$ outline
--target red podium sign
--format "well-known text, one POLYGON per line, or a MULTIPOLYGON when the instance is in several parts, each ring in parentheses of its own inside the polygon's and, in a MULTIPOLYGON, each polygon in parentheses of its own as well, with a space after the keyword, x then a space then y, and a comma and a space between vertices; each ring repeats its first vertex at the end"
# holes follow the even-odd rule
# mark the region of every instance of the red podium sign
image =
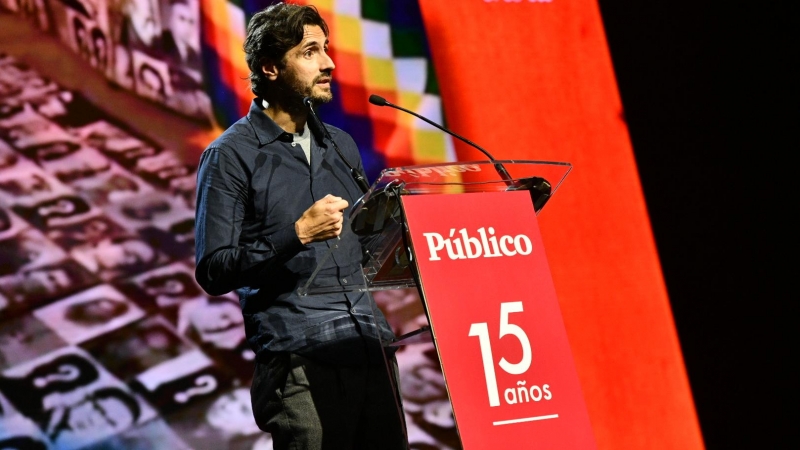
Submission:
POLYGON ((454 195, 411 195, 402 197, 413 248, 433 332, 461 440, 465 449, 507 448, 512 449, 590 449, 596 447, 569 346, 531 200, 528 192, 495 192, 454 195))

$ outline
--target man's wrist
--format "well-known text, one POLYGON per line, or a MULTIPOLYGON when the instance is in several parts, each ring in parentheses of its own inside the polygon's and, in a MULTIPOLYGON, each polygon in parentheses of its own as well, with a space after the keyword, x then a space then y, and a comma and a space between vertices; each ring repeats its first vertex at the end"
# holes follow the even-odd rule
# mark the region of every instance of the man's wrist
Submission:
POLYGON ((301 225, 302 218, 295 222, 294 226, 295 232, 300 243, 304 245, 308 244, 311 240, 308 238, 304 237, 303 228, 301 225))
POLYGON ((297 233, 295 224, 287 224, 282 228, 277 230, 268 237, 268 239, 271 243, 274 250, 280 255, 292 255, 307 249, 306 245, 302 242, 297 233))

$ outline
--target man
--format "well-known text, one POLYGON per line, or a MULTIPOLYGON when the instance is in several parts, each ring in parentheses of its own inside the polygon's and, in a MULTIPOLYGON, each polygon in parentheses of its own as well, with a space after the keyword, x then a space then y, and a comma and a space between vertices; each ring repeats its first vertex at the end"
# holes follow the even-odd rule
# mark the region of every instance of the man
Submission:
POLYGON ((65 406, 59 406, 49 412, 49 421, 43 429, 53 443, 55 448, 77 449, 124 431, 136 425, 142 413, 141 408, 134 396, 119 387, 110 386, 98 389, 88 394, 78 402, 65 406))
POLYGON ((245 339, 242 316, 236 303, 225 298, 216 297, 212 298, 201 297, 193 300, 183 302, 180 307, 178 322, 178 331, 183 334, 192 334, 199 343, 213 346, 214 348, 232 350, 239 346, 245 339))
POLYGON ((346 159, 363 174, 359 153, 353 139, 341 130, 328 126, 333 142, 323 137, 322 126, 314 121, 302 99, 309 98, 317 105, 332 100, 331 74, 335 66, 328 54, 328 27, 313 7, 277 4, 252 16, 244 46, 255 99, 246 117, 242 118, 205 149, 198 172, 196 241, 197 281, 211 296, 238 290, 247 338, 257 357, 251 392, 255 418, 259 428, 272 433, 276 449, 363 448, 393 449, 406 447, 399 407, 394 396, 394 376, 390 382, 379 339, 390 339, 393 335, 382 314, 373 315, 371 296, 361 293, 299 296, 296 290, 308 280, 318 263, 324 264, 316 278, 328 285, 348 286, 359 281, 362 250, 357 237, 350 230, 345 210, 363 193, 333 146, 337 144, 346 159), (330 258, 324 258, 333 245, 339 246, 330 258))
POLYGON ((182 70, 189 70, 192 75, 197 77, 199 81, 202 64, 197 46, 199 40, 198 5, 195 0, 169 0, 170 10, 167 23, 169 28, 162 33, 162 44, 165 55, 173 66, 182 70))
POLYGON ((117 236, 108 236, 95 243, 82 245, 73 248, 70 253, 73 258, 93 273, 98 275, 102 280, 107 281, 125 275, 135 274, 150 269, 160 261, 160 253, 147 242, 138 236, 125 234, 117 236))
POLYGON ((114 299, 102 297, 98 297, 84 301, 70 304, 64 311, 64 319, 84 327, 95 327, 104 325, 114 319, 122 316, 129 312, 130 307, 126 302, 114 299))

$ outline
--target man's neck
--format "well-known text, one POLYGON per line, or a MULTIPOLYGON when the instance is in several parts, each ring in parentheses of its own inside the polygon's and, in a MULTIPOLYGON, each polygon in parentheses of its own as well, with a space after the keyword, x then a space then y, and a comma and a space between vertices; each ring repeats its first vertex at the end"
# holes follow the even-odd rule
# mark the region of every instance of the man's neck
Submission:
POLYGON ((270 102, 263 112, 269 117, 280 127, 285 131, 289 133, 297 133, 302 132, 306 124, 308 115, 304 108, 298 110, 283 107, 277 102, 274 103, 270 102))

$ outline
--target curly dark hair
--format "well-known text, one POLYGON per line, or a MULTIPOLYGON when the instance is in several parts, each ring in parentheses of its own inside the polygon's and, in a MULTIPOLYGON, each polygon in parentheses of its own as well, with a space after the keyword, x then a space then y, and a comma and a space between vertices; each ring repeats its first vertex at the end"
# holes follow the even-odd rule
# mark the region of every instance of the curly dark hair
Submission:
POLYGON ((258 12, 250 19, 244 44, 245 58, 250 72, 251 89, 256 96, 263 97, 268 89, 268 81, 261 68, 265 61, 271 61, 283 68, 285 62, 284 58, 287 51, 301 42, 304 35, 304 29, 305 25, 319 26, 327 37, 329 33, 328 26, 315 7, 282 3, 278 3, 258 12))

